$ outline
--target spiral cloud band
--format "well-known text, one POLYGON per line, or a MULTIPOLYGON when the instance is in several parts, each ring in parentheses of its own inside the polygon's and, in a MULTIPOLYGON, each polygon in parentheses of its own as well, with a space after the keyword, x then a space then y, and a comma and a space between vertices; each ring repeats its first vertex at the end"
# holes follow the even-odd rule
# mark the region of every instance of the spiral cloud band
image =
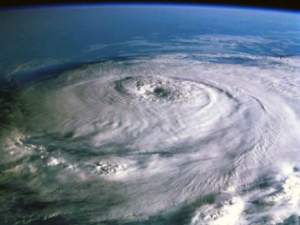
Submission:
MULTIPOLYGON (((28 220, 41 217, 50 221, 59 218, 65 221, 72 221, 74 215, 79 216, 85 224, 150 224, 151 219, 156 224, 179 224, 204 225, 215 224, 221 225, 242 224, 278 224, 298 218, 300 210, 300 185, 299 142, 300 59, 296 57, 255 56, 248 54, 221 54, 212 56, 203 54, 174 54, 139 57, 126 60, 112 60, 87 65, 67 71, 55 78, 31 85, 19 91, 11 117, 10 133, 2 136, 1 147, 4 157, 1 163, 5 174, 26 182, 27 188, 33 191, 33 201, 43 205, 38 214, 33 214, 28 220), (228 62, 232 57, 239 58, 242 63, 237 64, 228 62)), ((23 218, 25 213, 20 209, 15 215, 23 218)), ((23 192, 19 192, 17 199, 22 198, 23 192)))

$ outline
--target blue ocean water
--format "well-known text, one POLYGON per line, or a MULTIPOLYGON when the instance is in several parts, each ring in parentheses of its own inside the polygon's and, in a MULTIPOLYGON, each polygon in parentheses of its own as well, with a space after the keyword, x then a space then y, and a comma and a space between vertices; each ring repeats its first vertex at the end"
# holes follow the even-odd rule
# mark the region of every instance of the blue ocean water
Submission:
POLYGON ((46 70, 62 66, 66 64, 74 64, 100 60, 104 58, 135 55, 148 55, 152 53, 156 54, 162 52, 176 52, 183 44, 187 45, 187 51, 207 52, 204 42, 197 45, 197 41, 186 43, 177 41, 181 39, 190 39, 204 35, 225 35, 266 38, 270 43, 258 44, 255 48, 242 45, 237 47, 241 52, 275 56, 286 56, 299 54, 300 20, 298 13, 260 9, 234 8, 219 6, 159 5, 97 5, 57 6, 0 10, 0 25, 2 34, 0 38, 0 66, 1 78, 12 74, 35 73, 40 70, 46 70))

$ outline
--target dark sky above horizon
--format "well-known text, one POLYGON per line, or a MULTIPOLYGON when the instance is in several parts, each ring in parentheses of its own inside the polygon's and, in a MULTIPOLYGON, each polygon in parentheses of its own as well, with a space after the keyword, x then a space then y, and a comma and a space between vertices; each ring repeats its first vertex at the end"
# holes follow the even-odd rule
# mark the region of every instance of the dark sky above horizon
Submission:
POLYGON ((6 8, 7 7, 22 7, 46 5, 69 4, 94 4, 103 3, 107 4, 114 3, 141 3, 164 4, 193 4, 224 5, 233 6, 252 7, 265 8, 274 9, 294 11, 300 11, 300 6, 299 1, 291 0, 246 0, 248 1, 242 0, 184 0, 151 0, 138 1, 136 0, 105 0, 107 1, 99 0, 5 0, 0 2, 0 7, 6 8))

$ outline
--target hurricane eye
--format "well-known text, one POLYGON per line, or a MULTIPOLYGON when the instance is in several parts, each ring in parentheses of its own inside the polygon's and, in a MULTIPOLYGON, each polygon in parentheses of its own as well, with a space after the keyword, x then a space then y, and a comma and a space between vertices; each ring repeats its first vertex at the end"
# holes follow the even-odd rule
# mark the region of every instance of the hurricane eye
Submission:
POLYGON ((155 87, 153 91, 154 95, 161 98, 165 98, 169 96, 170 95, 170 91, 169 90, 162 87, 155 87))

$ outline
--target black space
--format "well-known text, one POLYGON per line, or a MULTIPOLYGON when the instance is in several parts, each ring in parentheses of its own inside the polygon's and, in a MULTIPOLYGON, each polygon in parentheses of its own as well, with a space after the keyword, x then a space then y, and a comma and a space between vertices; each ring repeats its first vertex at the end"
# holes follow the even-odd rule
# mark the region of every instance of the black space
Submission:
POLYGON ((86 4, 103 3, 107 4, 114 3, 116 4, 121 3, 136 3, 167 4, 174 4, 174 3, 178 4, 209 5, 219 5, 232 6, 253 7, 272 9, 275 9, 293 11, 300 11, 300 1, 292 0, 188 0, 184 1, 177 0, 169 1, 171 0, 151 1, 139 1, 135 0, 135 1, 130 0, 124 1, 112 1, 90 0, 0 0, 0 8, 22 7, 35 6, 69 4, 69 5, 80 4, 86 4))

